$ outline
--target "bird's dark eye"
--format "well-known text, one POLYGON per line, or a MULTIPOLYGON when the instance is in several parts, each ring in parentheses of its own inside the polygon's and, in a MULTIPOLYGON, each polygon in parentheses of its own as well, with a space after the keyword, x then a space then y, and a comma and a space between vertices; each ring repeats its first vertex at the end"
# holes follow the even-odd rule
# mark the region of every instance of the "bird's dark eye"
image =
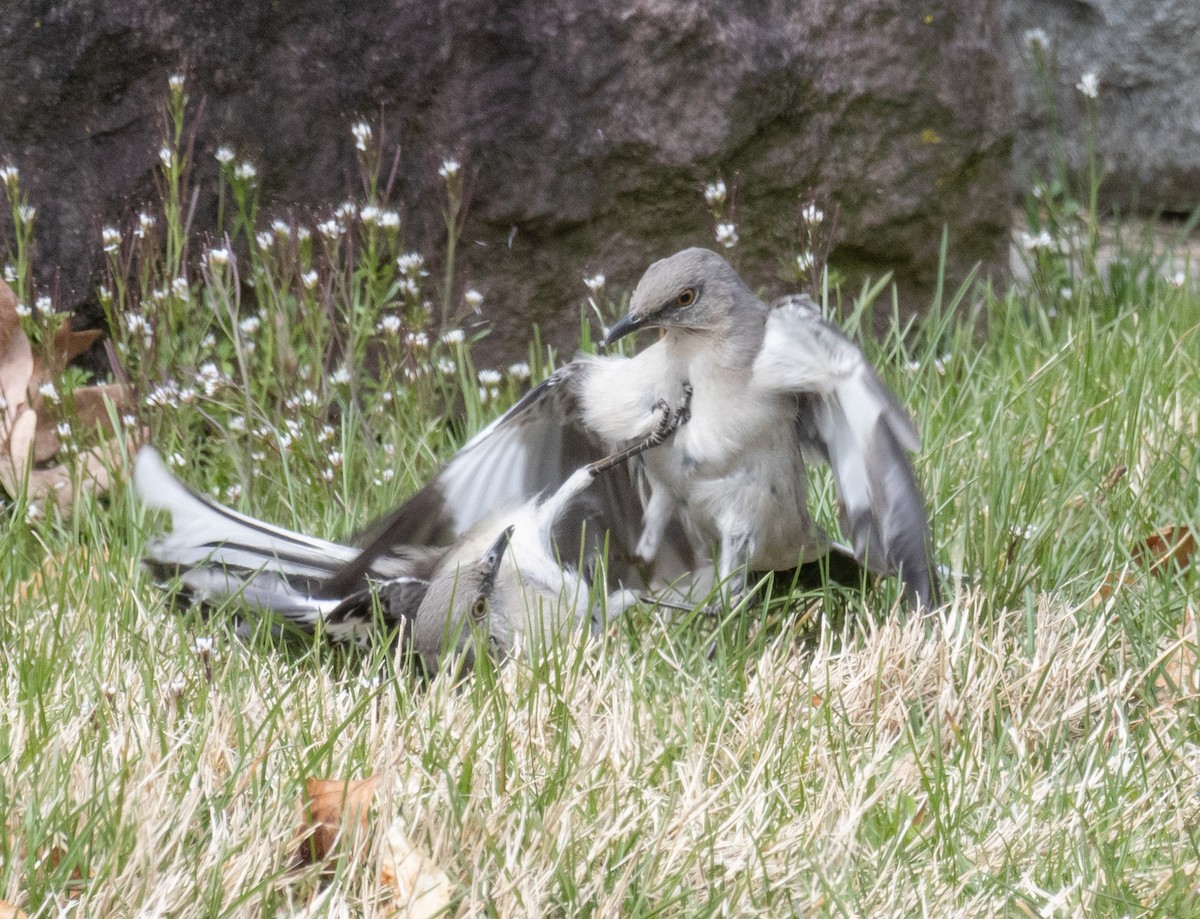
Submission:
POLYGON ((695 302, 696 296, 695 290, 691 288, 686 288, 676 297, 676 304, 681 307, 689 307, 695 302))
POLYGON ((479 595, 474 602, 470 610, 471 617, 476 621, 482 620, 487 615, 487 601, 485 597, 479 595))

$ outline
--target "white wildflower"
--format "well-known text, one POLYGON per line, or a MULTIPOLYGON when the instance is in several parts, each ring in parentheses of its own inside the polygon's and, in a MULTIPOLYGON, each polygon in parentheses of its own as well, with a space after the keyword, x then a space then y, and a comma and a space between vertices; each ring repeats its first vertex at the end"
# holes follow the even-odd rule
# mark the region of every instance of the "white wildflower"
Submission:
POLYGON ((170 169, 174 162, 174 153, 167 145, 160 148, 158 155, 160 160, 165 168, 170 169))
POLYGON ((269 230, 261 230, 254 236, 259 249, 266 249, 270 247, 274 241, 275 237, 269 230))
POLYGON ((449 181, 458 175, 462 166, 456 159, 445 159, 438 171, 439 176, 444 180, 449 181))
POLYGON ((1050 40, 1048 34, 1041 28, 1034 28, 1025 31, 1023 37, 1024 45, 1031 50, 1044 50, 1049 48, 1050 44, 1050 40))
POLYGON ((301 281, 305 289, 314 289, 317 285, 319 281, 319 273, 315 270, 310 270, 305 272, 301 276, 301 281))
POLYGON ((186 459, 180 452, 172 452, 167 458, 168 464, 177 468, 183 468, 186 464, 186 459))
POLYGON ((381 318, 377 326, 378 330, 392 336, 398 335, 402 327, 402 321, 397 315, 387 315, 381 318))
POLYGON ((331 219, 318 224, 317 229, 320 234, 328 239, 333 240, 337 239, 343 232, 343 226, 336 220, 331 219))
POLYGON ((124 324, 131 334, 139 334, 145 337, 152 334, 152 328, 149 322, 143 315, 135 313, 129 312, 123 316, 124 324))
POLYGON ((364 121, 360 121, 352 126, 352 134, 355 140, 355 147, 360 151, 365 152, 372 137, 372 131, 370 125, 364 121))
POLYGON ((115 227, 109 226, 102 229, 102 236, 103 248, 105 252, 110 253, 116 252, 119 248, 122 240, 122 236, 120 230, 115 227))
POLYGON ((183 90, 185 82, 185 78, 184 75, 176 73, 171 75, 168 80, 169 89, 172 91, 177 93, 183 90))
POLYGON ((526 362, 518 362, 510 365, 508 369, 510 375, 517 381, 522 382, 529 380, 531 376, 531 370, 530 365, 526 362))
POLYGON ((120 420, 123 427, 131 430, 137 427, 137 419, 135 415, 129 414, 123 414, 120 420))
POLYGON ((328 380, 331 385, 348 385, 351 379, 351 375, 349 369, 343 365, 330 374, 328 380))
POLYGON ((802 210, 802 218, 810 227, 814 227, 822 223, 825 217, 823 210, 814 203, 808 203, 802 210))
POLYGON ((332 439, 336 432, 335 428, 325 423, 318 432, 316 438, 318 442, 324 444, 332 439))
POLYGON ((328 483, 332 483, 335 477, 334 469, 330 467, 323 468, 322 475, 323 479, 328 483))
POLYGON ((363 223, 367 225, 373 225, 379 222, 381 211, 377 206, 369 204, 360 209, 359 215, 363 223))
POLYGON ((493 369, 480 369, 477 373, 478 382, 484 386, 493 387, 500 385, 502 377, 501 373, 497 370, 493 369))
POLYGON ((67 440, 71 438, 72 434, 72 429, 70 423, 66 421, 61 421, 56 426, 56 435, 62 440, 67 440))
POLYGON ((374 480, 374 484, 379 486, 391 481, 395 475, 395 471, 390 468, 385 468, 378 471, 378 473, 374 480))
POLYGON ((311 232, 307 227, 301 226, 296 229, 296 236, 299 241, 304 242, 311 238, 311 232))
POLYGON ((437 368, 439 372, 446 376, 452 375, 457 372, 457 363, 453 359, 447 358, 440 358, 437 363, 437 368))
POLYGON ((1020 240, 1022 244, 1027 250, 1032 251, 1043 248, 1052 248, 1054 245, 1054 240, 1051 236, 1048 231, 1044 229, 1033 235, 1024 232, 1020 233, 1020 240))
POLYGON ((39 312, 44 314, 52 311, 53 305, 51 297, 44 295, 37 297, 35 304, 36 308, 39 312))
POLYGON ((727 222, 717 224, 715 234, 717 242, 725 248, 733 248, 739 240, 735 225, 727 222))
POLYGON ((1178 271, 1171 276, 1168 280, 1171 285, 1176 288, 1181 288, 1185 285, 1187 278, 1185 271, 1178 271))
POLYGON ((33 221, 36 215, 36 208, 27 204, 22 204, 17 209, 17 215, 19 222, 27 224, 33 221))
POLYGON ((261 327, 261 320, 259 316, 255 315, 250 315, 240 321, 238 326, 243 335, 251 336, 257 333, 261 327))
POLYGON ((344 459, 343 455, 340 451, 332 450, 327 455, 327 461, 332 467, 337 468, 342 466, 344 459))
POLYGON ((3 275, 5 282, 11 284, 16 282, 17 278, 17 274, 15 266, 10 263, 6 263, 3 271, 3 275))
POLYGON ((291 236, 292 228, 286 221, 279 219, 274 219, 271 224, 271 228, 274 232, 276 234, 282 237, 286 237, 291 236))
POLYGON ((316 392, 310 388, 307 388, 300 393, 300 400, 301 404, 307 407, 312 407, 317 405, 319 401, 319 398, 316 392))
POLYGON ((245 417, 241 415, 235 415, 230 418, 228 424, 228 430, 233 433, 244 433, 247 429, 247 423, 245 417))
POLYGON ((497 396, 497 390, 491 388, 479 387, 478 390, 479 402, 486 404, 497 396))
POLYGON ((204 255, 203 260, 208 266, 223 266, 228 264, 231 256, 229 250, 225 248, 212 248, 204 255))
POLYGON ((1082 74, 1080 81, 1076 85, 1076 89, 1085 97, 1089 99, 1094 99, 1098 97, 1099 83, 1099 78, 1097 74, 1091 70, 1082 74))
POLYGON ((399 213, 392 210, 385 210, 380 213, 379 219, 379 223, 382 228, 394 230, 399 229, 401 221, 399 213))
POLYGON ((197 391, 190 387, 179 390, 179 400, 182 404, 187 405, 193 404, 197 395, 197 391))
POLYGON ((215 646, 215 641, 213 637, 201 636, 194 639, 191 646, 191 650, 196 654, 202 656, 207 656, 214 652, 215 646))
POLYGON ((257 169, 250 161, 243 161, 235 167, 234 172, 235 178, 245 181, 253 181, 257 176, 257 169))
POLYGON ((406 297, 410 299, 416 299, 420 294, 420 289, 416 281, 410 277, 406 277, 399 283, 400 292, 406 297))
POLYGON ((429 344, 429 339, 427 334, 423 332, 410 332, 406 337, 406 343, 410 348, 423 350, 428 348, 429 344))
POLYGON ((24 303, 18 302, 15 308, 17 314, 19 318, 27 318, 32 316, 32 309, 24 303))
POLYGON ((815 259, 812 251, 804 251, 796 256, 796 263, 798 271, 802 274, 807 274, 813 268, 815 259))
POLYGON ((354 219, 358 213, 358 208, 352 201, 345 201, 335 211, 335 216, 344 223, 354 219))
POLYGON ((53 382, 46 382, 39 387, 38 392, 40 396, 48 402, 57 404, 60 400, 60 396, 53 382))
POLYGON ((196 376, 196 380, 203 388, 206 395, 210 397, 216 394, 224 383, 224 376, 214 362, 206 362, 200 368, 196 376))
POLYGON ((0 168, 0 183, 10 188, 16 186, 19 180, 19 171, 17 167, 12 165, 7 165, 0 168))
POLYGON ((718 180, 715 182, 706 184, 704 188, 704 196, 706 203, 710 208, 719 206, 726 201, 727 193, 727 189, 723 180, 718 180))
POLYGON ((223 145, 218 147, 214 155, 216 160, 222 165, 226 165, 233 161, 235 157, 234 151, 226 145, 223 145))
POLYGON ((444 343, 450 345, 462 344, 465 340, 465 332, 461 329, 454 328, 443 332, 440 336, 440 340, 444 343))
POLYGON ((205 349, 211 349, 215 347, 216 341, 215 334, 211 332, 206 332, 200 340, 200 346, 205 349))
POLYGON ((411 252, 400 255, 396 261, 397 266, 402 273, 411 277, 417 276, 421 271, 424 264, 424 257, 418 253, 411 252))
POLYGON ((606 283, 606 276, 602 273, 598 273, 592 276, 583 278, 583 282, 586 288, 594 295, 599 295, 604 288, 606 283))

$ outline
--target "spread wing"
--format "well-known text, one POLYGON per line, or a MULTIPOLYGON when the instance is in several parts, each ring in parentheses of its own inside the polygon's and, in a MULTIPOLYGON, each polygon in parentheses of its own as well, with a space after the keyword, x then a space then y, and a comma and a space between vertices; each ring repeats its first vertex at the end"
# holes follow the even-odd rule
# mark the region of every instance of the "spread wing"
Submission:
MULTIPOLYGON (((327 589, 336 590, 359 581, 364 570, 399 545, 449 545, 480 520, 504 512, 560 487, 575 470, 608 454, 613 446, 586 426, 580 404, 586 378, 593 366, 588 360, 578 360, 562 368, 526 393, 511 409, 472 438, 430 482, 398 508, 368 527, 355 541, 364 548, 358 559, 341 571, 327 589)), ((642 473, 639 459, 604 472, 562 517, 554 530, 559 553, 567 564, 591 555, 607 532, 610 536, 610 570, 621 579, 631 576, 631 570, 622 570, 626 556, 631 556, 640 532, 642 516, 639 482, 642 473), (585 548, 580 539, 586 522, 591 544, 585 548)))
POLYGON ((905 410, 874 373, 859 348, 822 316, 818 305, 806 296, 790 296, 775 302, 768 317, 763 345, 753 367, 756 384, 794 394, 798 434, 806 451, 831 465, 841 502, 842 522, 853 542, 856 556, 876 573, 899 573, 909 600, 930 607, 938 602, 930 530, 923 497, 907 454, 920 448, 919 435, 905 410))

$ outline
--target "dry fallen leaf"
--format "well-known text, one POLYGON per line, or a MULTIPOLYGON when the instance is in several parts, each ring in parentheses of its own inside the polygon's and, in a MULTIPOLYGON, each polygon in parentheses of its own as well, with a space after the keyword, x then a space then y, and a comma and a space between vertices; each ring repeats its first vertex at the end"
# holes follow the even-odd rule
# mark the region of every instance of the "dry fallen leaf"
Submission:
POLYGON ((1167 567, 1175 563, 1180 569, 1187 565, 1196 549, 1196 542, 1188 527, 1183 525, 1164 527, 1135 547, 1132 554, 1135 562, 1148 567, 1151 573, 1159 574, 1167 567))
POLYGON ((0 900, 0 919, 27 919, 26 914, 21 910, 15 906, 5 901, 0 900))
POLYGON ((0 280, 0 395, 4 400, 4 408, 1 414, 6 416, 5 431, 8 426, 8 420, 14 418, 26 401, 29 382, 33 372, 33 355, 29 341, 21 328, 14 294, 7 284, 0 280))
MULTIPOLYGON (((1187 566, 1195 552, 1197 541, 1186 525, 1172 525, 1164 527, 1132 547, 1131 556, 1135 565, 1146 570, 1152 575, 1163 576, 1173 568, 1178 570, 1187 566)), ((1119 573, 1113 572, 1108 575, 1092 597, 1092 605, 1096 606, 1109 598, 1118 588, 1132 586, 1137 581, 1129 571, 1119 573)))
POLYGON ((330 780, 313 778, 306 779, 306 795, 298 807, 300 826, 293 844, 298 846, 298 855, 303 863, 318 863, 324 861, 330 854, 339 838, 349 836, 355 840, 352 856, 360 855, 366 836, 368 809, 379 781, 378 775, 357 781, 330 780))
POLYGON ((432 859, 417 849, 407 835, 403 821, 398 817, 389 828, 383 842, 379 878, 380 884, 392 888, 392 895, 386 915, 411 919, 421 919, 448 914, 451 900, 451 889, 448 877, 432 859))

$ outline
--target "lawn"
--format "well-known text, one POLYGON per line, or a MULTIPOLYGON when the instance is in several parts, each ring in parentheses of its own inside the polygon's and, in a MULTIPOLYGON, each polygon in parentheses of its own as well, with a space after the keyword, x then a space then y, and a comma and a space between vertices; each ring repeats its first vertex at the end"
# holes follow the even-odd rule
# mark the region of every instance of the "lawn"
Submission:
MULTIPOLYGON (((1187 269, 1180 276, 1136 238, 1100 264, 1095 233, 1066 234, 1064 221, 1096 222, 1042 195, 1030 210, 1069 251, 1035 244, 1028 283, 1000 294, 976 283, 937 294, 924 324, 863 345, 923 431, 916 470, 927 491, 939 561, 949 570, 946 607, 922 618, 903 609, 895 584, 805 593, 784 586, 722 618, 638 607, 595 641, 580 639, 542 660, 482 669, 458 685, 445 673, 426 688, 408 676, 384 641, 365 653, 275 633, 270 623, 239 623, 231 610, 180 612, 139 566, 144 545, 166 522, 143 513, 120 475, 105 495, 77 480, 63 512, 19 488, 0 516, 0 567, 12 598, 0 611, 0 898, 32 915, 396 915, 394 897, 378 876, 387 828, 400 828, 458 915, 1194 915, 1200 912, 1200 766, 1195 563, 1161 562, 1164 527, 1175 542, 1200 527, 1200 296, 1187 269), (356 845, 344 839, 319 864, 302 864, 296 850, 307 779, 377 780, 356 845)), ((120 470, 125 437, 153 441, 186 481, 249 514, 325 537, 344 538, 415 489, 461 444, 562 359, 532 337, 528 360, 498 370, 473 364, 475 295, 410 252, 371 167, 380 159, 365 141, 363 198, 311 224, 259 220, 253 168, 230 153, 222 162, 225 239, 189 235, 183 214, 188 171, 181 91, 174 91, 163 154, 164 200, 133 225, 104 231, 111 274, 100 293, 135 401, 113 411, 110 462, 120 470)), ((895 312, 887 283, 851 290, 830 274, 822 288, 830 313, 855 333, 874 311, 895 312)), ((616 314, 636 277, 580 284, 582 346, 616 314)), ((35 302, 27 249, 12 248, 10 283, 22 302, 35 302)), ((42 410, 69 416, 71 392, 91 381, 68 368, 42 410)), ((462 199, 458 170, 444 168, 448 235, 454 248, 462 199)), ((34 223, 14 177, 7 185, 18 240, 34 223)), ((37 310, 20 319, 37 349, 53 336, 37 310)), ((59 429, 67 469, 84 448, 85 432, 59 429)), ((827 520, 834 516, 829 479, 817 474, 814 493, 827 520)))

